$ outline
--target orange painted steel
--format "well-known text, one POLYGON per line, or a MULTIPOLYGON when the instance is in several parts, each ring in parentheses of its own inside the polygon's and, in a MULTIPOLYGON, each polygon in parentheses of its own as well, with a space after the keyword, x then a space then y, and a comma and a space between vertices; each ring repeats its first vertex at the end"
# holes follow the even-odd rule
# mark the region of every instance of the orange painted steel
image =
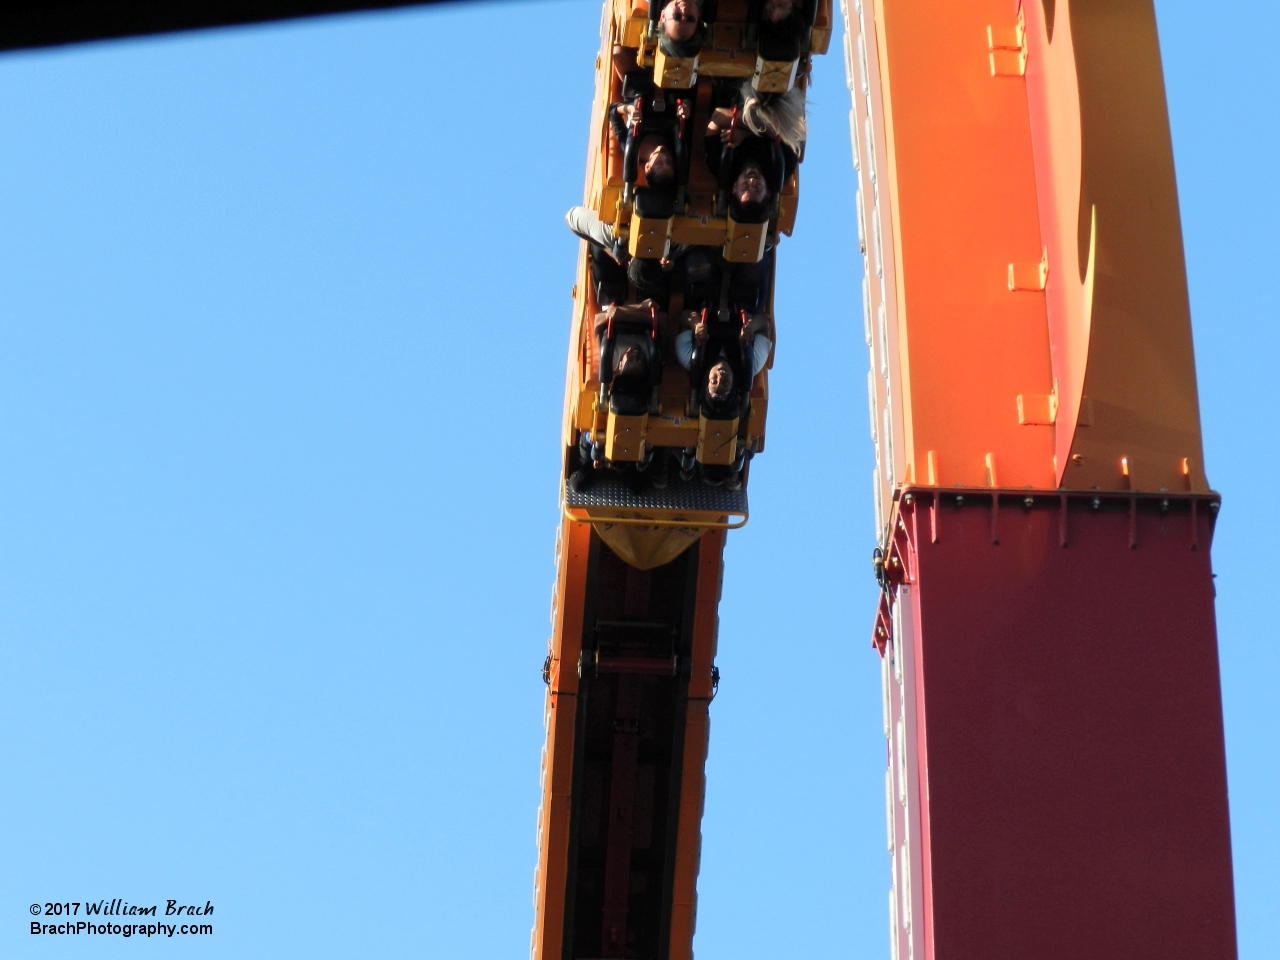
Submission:
POLYGON ((561 956, 571 812, 574 741, 578 685, 577 666, 581 649, 591 534, 591 526, 563 519, 558 533, 555 607, 547 673, 548 686, 544 717, 547 738, 542 757, 542 801, 538 816, 538 861, 534 894, 535 918, 531 955, 536 958, 561 956))
POLYGON ((889 193, 898 300, 897 322, 903 408, 903 477, 928 482, 929 453, 933 453, 933 483, 973 486, 1053 486, 1051 429, 1018 424, 1017 395, 1050 392, 1049 348, 1042 295, 1009 292, 1007 281, 1009 262, 1041 259, 1029 126, 1023 85, 989 77, 985 28, 1009 8, 1007 3, 990 0, 953 4, 894 3, 885 5, 881 70, 887 96, 885 185, 889 193), (892 43, 899 35, 910 44, 892 43))
POLYGON ((668 957, 672 960, 690 960, 696 917, 696 882, 699 870, 701 847, 701 822, 705 792, 705 767, 710 729, 709 704, 714 695, 712 670, 716 652, 724 531, 711 531, 702 538, 697 574, 697 590, 694 611, 694 638, 685 732, 681 793, 679 807, 668 957))
POLYGON ((1056 4, 1026 3, 1027 91, 1039 190, 1039 207, 1050 271, 1046 292, 1055 372, 1060 394, 1056 434, 1057 478, 1065 487, 1207 492, 1176 181, 1154 11, 1150 0, 1073 0, 1056 4))
POLYGON ((867 242, 870 340, 879 443, 881 521, 901 484, 1190 492, 1206 491, 1176 187, 1151 3, 1102 1, 1017 4, 1011 0, 975 0, 954 4, 866 1, 850 5, 849 62, 867 242), (1044 16, 1053 7, 1053 43, 1044 16))
MULTIPOLYGON (((559 532, 556 602, 547 668, 547 743, 543 756, 543 799, 538 817, 538 866, 534 892, 535 918, 530 955, 540 960, 599 955, 591 943, 572 942, 583 924, 573 917, 573 906, 582 896, 582 878, 574 876, 581 843, 574 817, 581 820, 584 737, 592 735, 581 710, 588 709, 591 694, 580 676, 580 668, 594 669, 593 649, 584 658, 584 646, 599 627, 598 611, 609 589, 602 582, 602 561, 609 550, 590 525, 565 519, 559 532)), ((713 665, 716 651, 724 530, 709 530, 675 564, 694 561, 685 600, 673 599, 686 623, 687 645, 680 657, 686 663, 677 682, 677 716, 674 728, 680 744, 667 775, 667 811, 654 818, 669 853, 664 868, 664 955, 671 960, 690 960, 694 929, 709 726, 708 706, 714 695, 713 665)))
POLYGON ((893 960, 944 960, 972 956, 1235 958, 1231 857, 1211 566, 1207 555, 1219 502, 1204 473, 1188 299, 1171 143, 1152 0, 845 0, 846 55, 866 279, 864 283, 882 596, 872 635, 883 658, 892 887, 889 895, 893 960))

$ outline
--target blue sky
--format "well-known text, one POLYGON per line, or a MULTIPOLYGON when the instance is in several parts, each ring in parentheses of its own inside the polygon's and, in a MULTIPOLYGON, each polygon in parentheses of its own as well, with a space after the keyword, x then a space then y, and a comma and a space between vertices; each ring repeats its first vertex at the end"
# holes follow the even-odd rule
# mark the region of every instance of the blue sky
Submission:
MULTIPOLYGON (((7 776, 0 802, 0 954, 16 957, 112 956, 521 957, 529 947, 543 688, 538 676, 549 628, 564 353, 576 248, 560 217, 580 196, 599 14, 596 0, 406 11, 0 56, 0 753, 7 776), (214 938, 163 944, 32 942, 28 903, 111 899, 216 903, 214 938)), ((773 380, 769 451, 753 465, 752 523, 728 545, 696 943, 698 959, 887 956, 883 781, 878 665, 867 640, 875 598, 859 281, 845 93, 838 55, 818 64, 799 230, 780 250, 778 363, 773 380), (850 440, 815 458, 814 410, 847 410, 850 440)), ((1273 799, 1280 784, 1280 650, 1275 634, 1280 526, 1268 489, 1280 469, 1274 414, 1277 119, 1277 10, 1259 2, 1236 4, 1229 19, 1166 0, 1158 8, 1183 209, 1210 478, 1226 499, 1214 544, 1242 957, 1264 958, 1280 933, 1280 836, 1273 799)))

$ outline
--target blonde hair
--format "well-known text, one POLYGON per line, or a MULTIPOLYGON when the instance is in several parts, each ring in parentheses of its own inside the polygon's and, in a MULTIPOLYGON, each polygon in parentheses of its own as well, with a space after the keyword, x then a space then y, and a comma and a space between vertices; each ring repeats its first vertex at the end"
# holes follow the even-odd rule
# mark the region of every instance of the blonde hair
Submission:
POLYGON ((756 135, 770 137, 777 136, 798 154, 807 137, 807 127, 805 113, 805 92, 797 86, 781 95, 768 95, 764 98, 752 88, 750 80, 744 80, 742 87, 743 108, 742 117, 747 128, 756 135))

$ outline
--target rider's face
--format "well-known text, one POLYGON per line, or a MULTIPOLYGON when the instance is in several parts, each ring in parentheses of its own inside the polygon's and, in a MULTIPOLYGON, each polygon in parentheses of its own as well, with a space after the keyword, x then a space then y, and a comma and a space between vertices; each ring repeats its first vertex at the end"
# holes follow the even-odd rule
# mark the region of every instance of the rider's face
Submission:
POLYGON ((712 366, 708 376, 708 392, 713 399, 720 400, 726 398, 732 390, 733 378, 732 373, 727 363, 722 361, 712 366))
POLYGON ((789 17, 794 9, 794 0, 766 0, 762 10, 762 18, 770 22, 776 23, 789 17))
POLYGON ((682 41, 690 39, 696 31, 699 14, 698 6, 689 0, 673 0, 663 8, 661 16, 663 33, 671 39, 682 41))
POLYGON ((768 197, 768 189, 763 174, 757 166, 750 164, 742 171, 734 184, 733 191, 739 203, 761 203, 768 197))
POLYGON ((664 146, 659 146, 653 149, 644 165, 644 169, 647 178, 660 177, 670 177, 674 175, 674 161, 671 150, 664 146))
POLYGON ((616 370, 618 374, 629 374, 633 372, 638 372, 643 363, 643 359, 640 350, 636 347, 632 346, 623 351, 616 364, 616 370))

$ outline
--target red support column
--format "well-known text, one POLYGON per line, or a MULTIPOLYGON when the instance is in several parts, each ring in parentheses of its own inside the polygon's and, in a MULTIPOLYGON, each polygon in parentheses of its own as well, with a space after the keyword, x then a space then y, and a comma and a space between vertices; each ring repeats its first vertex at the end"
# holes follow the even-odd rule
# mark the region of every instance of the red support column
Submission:
POLYGON ((1023 496, 1004 490, 998 544, 991 534, 993 491, 948 491, 904 495, 887 568, 894 605, 886 678, 892 785, 908 778, 889 804, 897 812, 895 874, 899 889, 898 955, 953 960, 972 958, 1230 960, 1236 956, 1227 791, 1209 542, 1217 501, 1207 497, 1023 496), (907 902, 921 915, 905 916, 907 902))

